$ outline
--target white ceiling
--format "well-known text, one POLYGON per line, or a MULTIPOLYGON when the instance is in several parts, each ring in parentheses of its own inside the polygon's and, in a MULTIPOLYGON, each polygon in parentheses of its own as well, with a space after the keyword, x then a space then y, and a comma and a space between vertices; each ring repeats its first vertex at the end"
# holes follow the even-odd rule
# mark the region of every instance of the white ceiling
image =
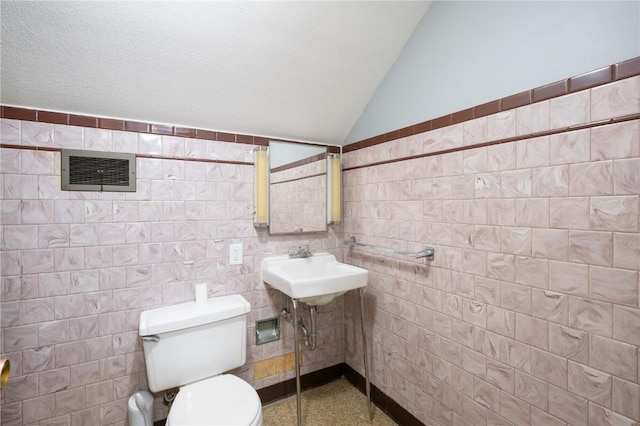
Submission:
POLYGON ((386 1, 364 2, 325 1, 300 2, 246 1, 84 2, 39 2, 1 1, 1 102, 5 105, 159 123, 253 135, 336 144, 342 143, 430 5, 429 1, 386 1))

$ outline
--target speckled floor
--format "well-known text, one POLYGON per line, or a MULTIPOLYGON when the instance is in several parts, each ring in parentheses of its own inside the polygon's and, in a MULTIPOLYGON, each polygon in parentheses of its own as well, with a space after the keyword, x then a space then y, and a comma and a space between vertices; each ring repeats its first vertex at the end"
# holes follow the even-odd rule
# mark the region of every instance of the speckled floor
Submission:
MULTIPOLYGON (((398 425, 374 405, 374 414, 372 422, 368 420, 366 405, 366 396, 350 384, 346 379, 342 378, 325 385, 302 392, 302 425, 307 426, 340 426, 363 425, 396 426, 398 425)), ((263 426, 281 426, 296 425, 296 399, 295 395, 285 399, 263 406, 263 426)))

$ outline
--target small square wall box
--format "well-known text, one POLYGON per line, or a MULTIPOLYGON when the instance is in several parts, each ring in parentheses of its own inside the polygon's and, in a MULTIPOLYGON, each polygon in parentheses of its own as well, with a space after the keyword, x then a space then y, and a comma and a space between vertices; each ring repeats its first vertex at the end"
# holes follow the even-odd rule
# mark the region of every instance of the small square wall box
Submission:
POLYGON ((266 318, 268 319, 257 320, 255 328, 256 336, 256 345, 259 345, 279 340, 280 336, 280 330, 279 317, 266 318))

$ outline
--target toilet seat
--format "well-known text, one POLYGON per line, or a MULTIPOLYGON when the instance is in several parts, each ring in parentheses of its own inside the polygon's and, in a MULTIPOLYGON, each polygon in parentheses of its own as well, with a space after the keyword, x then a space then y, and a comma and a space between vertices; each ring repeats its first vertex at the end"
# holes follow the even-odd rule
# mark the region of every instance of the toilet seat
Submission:
POLYGON ((251 385, 238 377, 227 373, 186 385, 181 387, 172 405, 166 422, 166 426, 191 425, 233 425, 262 426, 262 410, 260 398, 251 385))

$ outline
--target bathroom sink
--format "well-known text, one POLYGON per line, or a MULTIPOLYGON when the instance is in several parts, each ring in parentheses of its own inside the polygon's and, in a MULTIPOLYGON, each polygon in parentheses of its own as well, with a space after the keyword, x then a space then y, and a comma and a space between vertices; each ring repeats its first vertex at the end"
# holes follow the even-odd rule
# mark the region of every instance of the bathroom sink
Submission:
POLYGON ((368 271, 362 268, 338 262, 333 254, 323 252, 313 254, 313 257, 290 259, 288 255, 269 257, 262 260, 261 271, 263 281, 292 298, 311 305, 323 305, 350 290, 366 286, 368 279, 368 271))

